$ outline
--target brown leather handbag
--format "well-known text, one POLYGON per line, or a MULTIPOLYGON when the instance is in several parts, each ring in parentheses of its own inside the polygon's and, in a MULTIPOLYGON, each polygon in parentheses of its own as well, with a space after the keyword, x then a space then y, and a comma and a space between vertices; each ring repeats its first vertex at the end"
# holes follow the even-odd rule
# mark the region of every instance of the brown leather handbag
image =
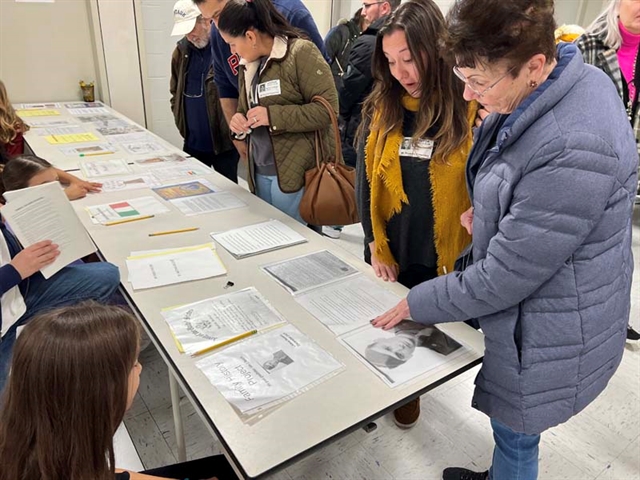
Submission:
POLYGON ((322 104, 330 115, 335 139, 335 153, 331 156, 327 156, 324 151, 321 131, 315 131, 315 146, 316 166, 305 172, 305 189, 299 207, 301 217, 309 224, 318 226, 327 225, 347 225, 360 222, 356 206, 355 183, 356 172, 354 168, 347 166, 342 162, 341 145, 338 123, 336 115, 330 103, 321 96, 313 96, 312 101, 322 104))

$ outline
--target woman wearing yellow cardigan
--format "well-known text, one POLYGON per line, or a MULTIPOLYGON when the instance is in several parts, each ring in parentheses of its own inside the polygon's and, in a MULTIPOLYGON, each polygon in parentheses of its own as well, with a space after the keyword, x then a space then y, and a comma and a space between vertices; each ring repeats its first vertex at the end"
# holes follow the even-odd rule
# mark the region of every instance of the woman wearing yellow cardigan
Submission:
MULTIPOLYGON (((462 86, 440 54, 438 43, 444 32, 444 18, 433 0, 413 0, 402 5, 391 15, 378 34, 373 58, 374 88, 364 105, 359 149, 357 191, 359 210, 365 235, 365 258, 384 281, 397 281, 408 288, 452 270, 456 257, 472 240, 461 224, 461 217, 470 207, 465 180, 465 165, 472 141, 471 127, 475 118, 477 105, 465 103, 462 96, 462 86)), ((411 428, 418 420, 420 410, 418 398, 393 412, 397 425, 404 428, 411 428)))

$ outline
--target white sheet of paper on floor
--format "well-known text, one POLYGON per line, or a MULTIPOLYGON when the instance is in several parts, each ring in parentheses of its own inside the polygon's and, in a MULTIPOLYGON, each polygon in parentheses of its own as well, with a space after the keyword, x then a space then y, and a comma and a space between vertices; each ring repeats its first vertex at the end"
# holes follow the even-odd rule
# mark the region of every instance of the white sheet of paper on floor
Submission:
POLYGON ((169 212, 169 209, 154 197, 148 196, 112 202, 108 204, 97 205, 88 207, 86 209, 91 217, 93 223, 99 224, 103 224, 114 221, 149 215, 155 215, 169 212))
POLYGON ((226 269, 215 251, 215 244, 204 244, 195 246, 176 249, 169 249, 150 254, 127 258, 126 263, 129 274, 129 279, 134 290, 139 290, 192 281, 219 276, 227 273, 226 269))
POLYGON ((307 242, 306 238, 288 226, 278 220, 269 220, 269 221, 234 229, 220 233, 210 233, 213 238, 236 258, 242 258, 291 246, 307 242))
POLYGON ((389 291, 382 285, 361 274, 344 280, 303 292, 295 297, 296 301, 300 304, 310 313, 338 336, 359 326, 367 324, 373 319, 397 305, 401 298, 389 291))
POLYGON ((291 293, 295 295, 302 292, 338 281, 351 276, 359 274, 358 270, 345 262, 330 252, 325 250, 277 262, 263 266, 262 269, 291 293))
POLYGON ((95 247, 63 190, 58 182, 54 182, 19 190, 4 193, 7 203, 2 209, 2 214, 23 246, 27 247, 44 240, 49 240, 58 245, 60 254, 53 263, 44 267, 40 270, 43 275, 47 279, 72 262, 96 251, 95 247))
POLYGON ((292 325, 288 324, 261 334, 252 336, 212 354, 197 362, 197 366, 226 399, 231 404, 244 415, 252 415, 270 407, 292 399, 336 374, 345 366, 292 325))
POLYGON ((124 159, 111 159, 109 160, 83 160, 80 164, 81 170, 86 178, 131 174, 132 170, 124 159))
POLYGON ((223 295, 182 306, 163 309, 161 313, 171 328, 175 338, 179 342, 183 352, 189 355, 193 355, 243 333, 263 329, 287 322, 255 288, 251 287, 223 295))
POLYGON ((422 375, 433 370, 450 366, 452 361, 460 356, 471 353, 470 349, 462 345, 434 326, 425 326, 409 320, 405 320, 389 331, 376 328, 369 324, 340 336, 339 340, 351 350, 356 356, 361 361, 390 387, 396 387, 410 382, 422 375))

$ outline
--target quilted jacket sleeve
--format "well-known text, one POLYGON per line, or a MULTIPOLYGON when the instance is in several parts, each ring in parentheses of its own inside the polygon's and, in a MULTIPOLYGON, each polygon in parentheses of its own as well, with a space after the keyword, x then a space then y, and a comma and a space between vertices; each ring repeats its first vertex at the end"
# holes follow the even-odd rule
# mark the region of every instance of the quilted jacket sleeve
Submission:
MULTIPOLYGON (((608 201, 614 190, 615 177, 619 162, 611 148, 602 141, 587 133, 574 133, 570 145, 560 137, 546 145, 535 154, 515 187, 506 215, 499 222, 497 234, 489 240, 486 256, 462 272, 454 272, 416 286, 410 292, 408 298, 412 318, 421 323, 430 324, 465 320, 495 313, 516 305, 529 296, 548 280, 579 247, 602 216, 608 201)), ((476 215, 481 207, 482 192, 476 191, 475 199, 476 215)), ((485 192, 487 197, 497 192, 485 192)))
POLYGON ((326 99, 333 107, 337 114, 338 106, 337 92, 330 68, 315 45, 306 41, 299 41, 294 47, 296 75, 299 89, 306 104, 300 105, 273 105, 268 107, 271 134, 311 132, 327 128, 331 123, 329 114, 322 105, 310 101, 316 95, 326 99))

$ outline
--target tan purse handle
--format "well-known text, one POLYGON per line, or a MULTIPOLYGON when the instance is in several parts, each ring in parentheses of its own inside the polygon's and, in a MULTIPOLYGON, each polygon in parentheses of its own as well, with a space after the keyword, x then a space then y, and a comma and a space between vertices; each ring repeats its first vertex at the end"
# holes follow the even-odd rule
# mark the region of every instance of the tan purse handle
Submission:
MULTIPOLYGON (((335 140, 335 154, 333 163, 337 165, 339 159, 342 152, 340 135, 337 116, 331 104, 323 97, 317 95, 312 97, 312 101, 321 104, 327 111, 330 117, 333 129, 335 140)), ((316 163, 318 168, 320 168, 321 156, 324 158, 324 149, 321 134, 321 130, 315 130, 316 156, 316 163)))

